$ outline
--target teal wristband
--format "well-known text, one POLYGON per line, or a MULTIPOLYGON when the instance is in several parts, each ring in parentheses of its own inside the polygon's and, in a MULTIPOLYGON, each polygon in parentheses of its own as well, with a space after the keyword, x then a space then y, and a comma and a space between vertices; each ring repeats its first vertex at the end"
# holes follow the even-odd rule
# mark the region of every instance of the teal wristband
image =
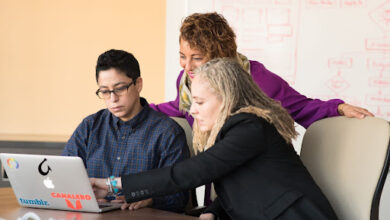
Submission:
POLYGON ((119 190, 117 186, 117 180, 113 179, 116 178, 114 176, 110 176, 110 180, 114 194, 116 194, 120 191, 119 190))

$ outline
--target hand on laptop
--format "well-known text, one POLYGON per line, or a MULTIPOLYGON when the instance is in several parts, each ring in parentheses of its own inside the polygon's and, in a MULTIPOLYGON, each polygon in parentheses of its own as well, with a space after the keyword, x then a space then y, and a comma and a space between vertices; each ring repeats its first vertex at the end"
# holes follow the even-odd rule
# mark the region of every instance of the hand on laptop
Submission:
POLYGON ((106 184, 106 179, 104 178, 89 178, 90 182, 94 192, 96 199, 100 200, 105 198, 108 194, 108 187, 106 184))
POLYGON ((151 206, 153 204, 153 200, 151 197, 150 199, 142 200, 137 202, 131 203, 130 204, 125 202, 121 207, 122 210, 128 209, 131 210, 136 210, 142 208, 151 206))
MULTIPOLYGON (((91 184, 96 198, 97 199, 101 201, 106 199, 104 199, 108 194, 108 186, 106 183, 106 178, 89 178, 91 184)), ((112 202, 124 202, 124 203, 121 207, 122 210, 127 209, 132 210, 136 210, 141 208, 150 206, 154 203, 152 199, 148 199, 132 203, 126 203, 125 200, 124 196, 118 196, 115 200, 110 201, 112 202)), ((121 189, 121 183, 119 182, 118 184, 121 189)))

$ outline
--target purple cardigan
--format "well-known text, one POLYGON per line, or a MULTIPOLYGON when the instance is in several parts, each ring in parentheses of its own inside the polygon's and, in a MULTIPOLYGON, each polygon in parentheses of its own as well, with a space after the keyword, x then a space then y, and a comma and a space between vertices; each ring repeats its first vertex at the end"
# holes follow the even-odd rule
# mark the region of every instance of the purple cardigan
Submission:
MULTIPOLYGON (((329 117, 338 116, 337 107, 339 104, 344 103, 341 99, 332 99, 327 101, 323 101, 318 99, 312 99, 300 94, 295 90, 289 86, 287 82, 277 75, 266 69, 263 64, 256 61, 250 61, 250 66, 253 79, 268 96, 280 102, 284 108, 286 108, 295 121, 306 128, 314 122, 321 119, 329 117)), ((193 118, 187 113, 182 113, 179 109, 179 88, 180 80, 183 74, 183 71, 181 71, 176 83, 177 91, 177 95, 176 100, 156 105, 150 103, 150 107, 157 111, 159 111, 169 116, 178 117, 185 117, 191 126, 193 122, 193 118)))

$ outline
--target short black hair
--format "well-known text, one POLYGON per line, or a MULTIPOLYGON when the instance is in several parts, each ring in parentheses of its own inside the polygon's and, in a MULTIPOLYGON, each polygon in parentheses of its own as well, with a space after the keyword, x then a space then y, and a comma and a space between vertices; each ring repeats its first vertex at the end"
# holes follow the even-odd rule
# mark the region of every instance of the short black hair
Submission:
POLYGON ((127 76, 133 80, 135 84, 135 82, 138 77, 140 77, 140 71, 139 64, 136 58, 130 53, 122 50, 118 50, 112 49, 105 52, 98 57, 96 68, 96 81, 98 81, 99 73, 100 71, 109 69, 114 68, 118 71, 122 72, 127 76))

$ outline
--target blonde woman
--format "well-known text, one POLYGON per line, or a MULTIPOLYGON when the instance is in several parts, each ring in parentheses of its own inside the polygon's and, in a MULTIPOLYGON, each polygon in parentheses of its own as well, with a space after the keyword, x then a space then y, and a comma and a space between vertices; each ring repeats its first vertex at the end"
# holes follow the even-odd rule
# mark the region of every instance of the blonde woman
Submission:
MULTIPOLYGON (((195 71, 191 86, 192 104, 190 111, 194 118, 194 148, 199 152, 196 156, 169 167, 149 171, 142 173, 115 178, 117 187, 123 190, 127 204, 155 196, 160 196, 193 188, 213 181, 218 198, 201 215, 201 219, 258 219, 337 219, 331 206, 302 163, 291 144, 292 139, 296 136, 293 120, 286 110, 277 102, 265 95, 255 83, 250 75, 234 60, 224 58, 212 60, 195 71)), ((109 187, 105 183, 105 179, 91 179, 92 184, 99 196, 105 195, 109 187)))

